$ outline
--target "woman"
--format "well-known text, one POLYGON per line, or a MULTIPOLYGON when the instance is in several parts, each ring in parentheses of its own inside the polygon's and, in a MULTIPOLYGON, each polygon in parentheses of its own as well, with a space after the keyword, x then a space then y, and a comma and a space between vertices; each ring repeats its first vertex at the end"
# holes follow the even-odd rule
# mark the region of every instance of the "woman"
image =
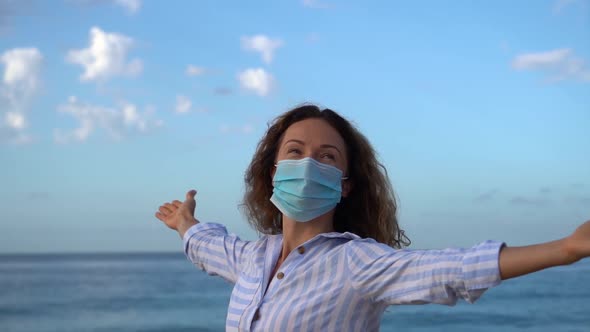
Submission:
POLYGON ((365 137, 335 112, 306 104, 277 117, 261 141, 245 176, 246 188, 244 207, 249 221, 263 236, 257 241, 243 241, 227 232, 223 225, 200 223, 194 216, 196 190, 188 191, 185 202, 175 201, 161 205, 155 216, 183 237, 185 254, 195 265, 213 275, 218 275, 235 284, 230 301, 226 324, 227 331, 377 331, 385 308, 390 305, 431 303, 454 304, 460 297, 472 303, 487 289, 507 279, 554 266, 572 263, 590 255, 590 221, 583 224, 570 236, 561 240, 524 247, 507 247, 503 243, 488 241, 468 249, 456 249, 420 251, 400 249, 410 243, 397 223, 395 199, 384 167, 379 164, 373 149, 365 137))

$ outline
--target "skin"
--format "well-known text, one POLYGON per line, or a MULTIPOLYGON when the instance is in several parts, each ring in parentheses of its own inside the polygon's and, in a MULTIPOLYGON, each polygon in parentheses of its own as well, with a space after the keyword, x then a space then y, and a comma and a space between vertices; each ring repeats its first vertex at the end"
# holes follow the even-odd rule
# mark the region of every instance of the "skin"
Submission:
MULTIPOLYGON (((502 279, 508 279, 541 270, 550 267, 571 264, 583 258, 590 256, 590 220, 577 228, 570 236, 554 241, 533 245, 517 247, 503 247, 500 253, 499 264, 502 279)), ((326 122, 320 119, 307 119, 295 123, 288 128, 279 146, 276 161, 287 159, 299 159, 310 157, 322 162, 339 168, 345 177, 348 175, 347 171, 348 158, 344 141, 337 131, 326 122)), ((332 222, 334 210, 305 223, 299 223, 283 215, 283 242, 282 251, 272 275, 274 275, 288 255, 300 245, 319 234, 334 231, 332 222)), ((184 202, 177 200, 163 204, 154 215, 170 228, 176 230, 182 238, 188 229, 199 222, 194 216, 196 204, 195 200, 196 190, 190 190, 187 194, 184 202)), ((346 197, 352 189, 347 180, 342 181, 342 196, 346 197)))

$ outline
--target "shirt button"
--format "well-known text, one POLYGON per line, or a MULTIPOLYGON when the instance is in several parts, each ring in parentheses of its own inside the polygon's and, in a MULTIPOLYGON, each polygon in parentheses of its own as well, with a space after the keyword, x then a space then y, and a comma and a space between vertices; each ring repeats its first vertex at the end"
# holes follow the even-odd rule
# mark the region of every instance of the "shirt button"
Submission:
POLYGON ((278 279, 282 279, 284 278, 284 274, 283 272, 279 272, 278 274, 277 272, 277 277, 278 279))
POLYGON ((306 247, 302 246, 297 249, 299 253, 300 254, 304 254, 305 252, 305 248, 306 247))

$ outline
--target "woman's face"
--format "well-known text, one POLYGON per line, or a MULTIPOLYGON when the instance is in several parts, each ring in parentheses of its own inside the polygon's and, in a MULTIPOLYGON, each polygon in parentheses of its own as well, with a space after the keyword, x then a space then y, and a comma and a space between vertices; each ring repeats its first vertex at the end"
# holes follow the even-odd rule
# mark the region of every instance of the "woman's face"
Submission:
POLYGON ((288 127, 280 144, 276 159, 277 161, 288 159, 295 160, 309 157, 326 164, 334 166, 341 170, 344 177, 348 176, 347 169, 348 162, 345 142, 338 132, 324 120, 315 118, 310 118, 295 123, 288 127))

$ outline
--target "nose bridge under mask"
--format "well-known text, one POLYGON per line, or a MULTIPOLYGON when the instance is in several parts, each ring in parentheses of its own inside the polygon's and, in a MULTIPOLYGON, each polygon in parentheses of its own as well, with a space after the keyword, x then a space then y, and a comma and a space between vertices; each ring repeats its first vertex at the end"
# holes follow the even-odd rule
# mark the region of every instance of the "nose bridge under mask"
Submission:
POLYGON ((282 163, 284 170, 280 177, 292 176, 295 178, 304 178, 311 179, 326 178, 334 181, 337 173, 340 180, 347 180, 349 176, 343 176, 343 172, 337 167, 323 163, 311 157, 305 157, 305 158, 294 160, 281 160, 274 164, 275 168, 273 173, 276 174, 277 169, 282 163))

